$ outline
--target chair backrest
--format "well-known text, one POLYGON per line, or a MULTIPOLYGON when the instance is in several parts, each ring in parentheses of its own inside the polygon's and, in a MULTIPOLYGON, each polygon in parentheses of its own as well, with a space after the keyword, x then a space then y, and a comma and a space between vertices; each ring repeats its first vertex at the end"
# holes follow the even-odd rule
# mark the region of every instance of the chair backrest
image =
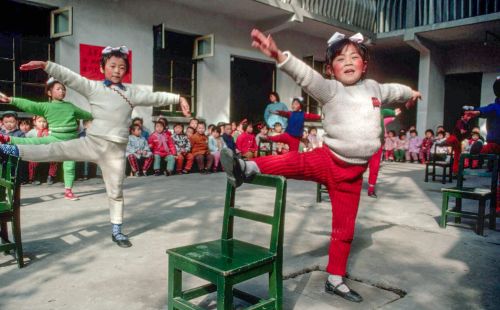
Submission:
POLYGON ((245 183, 275 188, 276 192, 273 215, 268 215, 251 211, 235 208, 235 188, 228 181, 227 185, 225 202, 223 226, 221 239, 229 240, 233 238, 233 231, 234 217, 240 217, 249 220, 268 224, 272 226, 269 250, 272 253, 282 254, 282 250, 284 229, 284 216, 286 205, 286 180, 283 176, 261 175, 256 175, 252 180, 245 183))
POLYGON ((466 175, 484 177, 491 177, 491 188, 495 195, 497 186, 498 178, 499 159, 498 155, 492 154, 472 154, 464 153, 460 155, 459 168, 457 179, 457 187, 462 188, 465 174, 466 175), (485 171, 477 169, 464 169, 466 159, 470 160, 469 161, 469 166, 472 166, 472 161, 476 160, 483 161, 489 161, 491 166, 491 171, 485 171))
MULTIPOLYGON (((442 153, 443 155, 448 156, 449 156, 449 160, 450 159, 448 164, 451 166, 453 165, 454 157, 454 151, 452 147, 450 152, 450 150, 447 151, 447 153, 442 153)), ((437 160, 436 151, 436 149, 438 146, 435 142, 432 146, 433 149, 434 147, 434 151, 431 155, 430 161, 434 163, 442 160, 437 160)), ((447 147, 446 145, 447 149, 449 149, 448 145, 447 147)), ((446 161, 446 158, 445 159, 446 161)))
POLYGON ((18 158, 9 156, 8 158, 1 158, 0 161, 0 211, 10 211, 14 206, 15 193, 16 189, 19 185, 16 178, 17 174, 18 164, 19 161, 18 158))

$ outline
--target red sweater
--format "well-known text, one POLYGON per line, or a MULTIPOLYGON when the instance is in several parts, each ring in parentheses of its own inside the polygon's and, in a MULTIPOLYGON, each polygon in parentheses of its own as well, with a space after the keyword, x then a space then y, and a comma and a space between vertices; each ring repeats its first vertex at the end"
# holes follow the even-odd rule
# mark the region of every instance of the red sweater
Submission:
POLYGON ((173 141, 170 135, 166 131, 160 134, 155 131, 155 132, 150 135, 148 139, 148 143, 153 154, 163 157, 170 155, 176 155, 176 149, 173 141))
POLYGON ((239 151, 243 154, 247 153, 248 152, 256 152, 258 147, 256 143, 255 136, 246 132, 242 132, 238 137, 236 141, 236 146, 239 151))

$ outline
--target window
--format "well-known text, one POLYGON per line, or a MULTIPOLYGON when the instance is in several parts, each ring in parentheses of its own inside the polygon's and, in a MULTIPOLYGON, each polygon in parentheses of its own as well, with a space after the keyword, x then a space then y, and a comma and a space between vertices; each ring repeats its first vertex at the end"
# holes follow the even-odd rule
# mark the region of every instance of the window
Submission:
MULTIPOLYGON (((183 34, 170 31, 164 31, 163 37, 158 31, 162 31, 162 27, 155 26, 153 29, 155 38, 163 38, 163 40, 155 40, 154 52, 153 67, 153 91, 164 91, 173 93, 177 93, 186 98, 190 105, 190 109, 195 116, 196 114, 196 79, 197 73, 196 60, 192 59, 194 42, 197 36, 183 34)), ((153 115, 183 116, 179 105, 154 108, 153 115)))
POLYGON ((72 7, 65 7, 60 9, 52 11, 51 14, 51 25, 50 23, 51 30, 50 37, 55 38, 72 35, 72 7))
MULTIPOLYGON (((305 92, 302 90, 302 97, 304 98, 305 112, 317 114, 321 114, 321 108, 316 100, 305 92)), ((325 62, 316 60, 313 56, 307 56, 303 57, 303 61, 308 65, 321 74, 322 76, 326 78, 326 69, 325 62)))
POLYGON ((201 59, 207 57, 212 57, 214 54, 214 38, 213 34, 210 34, 210 35, 199 37, 195 39, 194 44, 194 48, 193 59, 201 59))

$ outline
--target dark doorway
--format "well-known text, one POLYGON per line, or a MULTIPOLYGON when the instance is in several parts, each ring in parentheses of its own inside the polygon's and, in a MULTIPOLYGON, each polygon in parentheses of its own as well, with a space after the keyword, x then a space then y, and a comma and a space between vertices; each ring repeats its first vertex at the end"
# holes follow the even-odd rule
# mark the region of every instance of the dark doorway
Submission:
MULTIPOLYGON (((5 12, 4 16, 0 19, 0 91, 13 96, 24 97, 36 100, 47 100, 44 90, 47 78, 47 74, 42 70, 38 70, 25 72, 20 72, 18 69, 20 65, 30 60, 50 60, 54 59, 54 43, 50 38, 50 11, 55 8, 39 5, 32 5, 15 1, 2 1, 0 4, 0 12, 5 12)), ((12 109, 12 106, 1 105, 0 110, 12 109)))
MULTIPOLYGON (((458 74, 448 75, 445 77, 444 118, 444 126, 447 131, 452 131, 457 121, 461 116, 463 105, 474 106, 479 106, 480 104, 481 91, 482 73, 468 73, 466 74, 458 74)), ((477 126, 477 118, 472 120, 471 121, 471 126, 477 126)))
POLYGON ((245 118, 252 122, 263 121, 264 110, 269 102, 269 93, 275 89, 276 68, 274 63, 257 61, 239 57, 231 56, 231 82, 230 115, 230 120, 239 121, 245 118))

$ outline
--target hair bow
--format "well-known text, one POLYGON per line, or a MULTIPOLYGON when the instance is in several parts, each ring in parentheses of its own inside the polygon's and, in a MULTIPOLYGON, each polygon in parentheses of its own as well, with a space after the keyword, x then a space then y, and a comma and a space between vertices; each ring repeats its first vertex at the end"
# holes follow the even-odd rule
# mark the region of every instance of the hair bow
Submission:
POLYGON ((116 47, 107 46, 102 50, 102 54, 108 54, 114 52, 119 52, 123 54, 128 55, 129 51, 129 50, 126 46, 122 46, 116 47))
POLYGON ((51 77, 47 80, 46 84, 48 85, 54 83, 59 81, 54 78, 54 77, 51 77))
MULTIPOLYGON (((339 33, 340 32, 335 32, 331 38, 327 41, 328 46, 330 46, 335 43, 345 38, 345 34, 339 33)), ((364 40, 364 38, 362 34, 361 33, 357 33, 350 37, 349 36, 349 40, 356 43, 362 43, 364 40)))

